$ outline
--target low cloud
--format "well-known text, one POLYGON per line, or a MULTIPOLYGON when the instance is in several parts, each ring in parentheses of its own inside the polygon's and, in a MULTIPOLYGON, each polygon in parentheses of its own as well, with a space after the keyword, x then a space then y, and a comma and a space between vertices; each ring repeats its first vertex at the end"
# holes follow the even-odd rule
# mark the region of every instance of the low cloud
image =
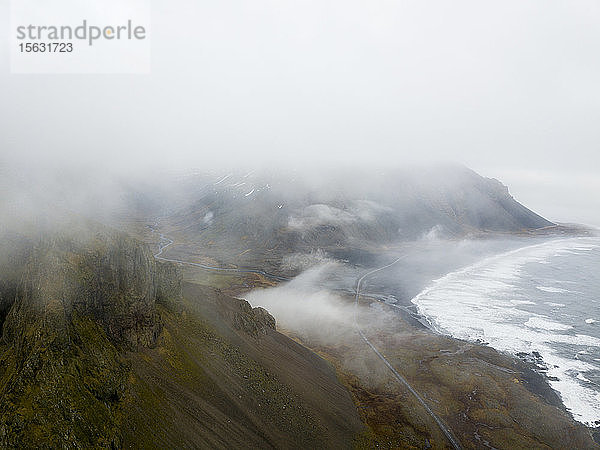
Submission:
POLYGON ((384 206, 372 201, 366 200, 354 200, 347 208, 341 209, 330 205, 322 204, 313 204, 304 208, 299 212, 290 216, 288 224, 289 229, 302 231, 328 225, 333 226, 341 226, 361 222, 371 222, 375 220, 380 213, 391 211, 391 208, 384 206))
POLYGON ((325 252, 321 249, 317 249, 307 253, 296 253, 284 257, 280 268, 285 271, 294 271, 298 270, 303 271, 316 266, 326 264, 324 263, 333 262, 327 256, 325 252))
POLYGON ((353 332, 354 305, 349 299, 322 287, 325 280, 341 267, 338 263, 329 262, 316 267, 311 268, 289 282, 274 288, 258 290, 246 294, 245 298, 253 307, 260 306, 266 309, 276 317, 279 326, 308 339, 314 343, 331 344, 340 343, 344 333, 353 332))

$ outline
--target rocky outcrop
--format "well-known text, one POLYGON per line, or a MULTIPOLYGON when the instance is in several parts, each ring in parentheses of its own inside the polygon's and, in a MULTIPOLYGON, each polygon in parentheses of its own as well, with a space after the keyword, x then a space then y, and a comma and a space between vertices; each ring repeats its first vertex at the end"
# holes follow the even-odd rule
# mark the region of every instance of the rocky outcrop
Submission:
POLYGON ((256 307, 252 309, 253 316, 256 322, 261 330, 270 330, 268 329, 275 330, 276 328, 276 322, 274 317, 265 309, 261 307, 256 307))
POLYGON ((0 346, 0 448, 119 448, 123 402, 130 370, 123 356, 123 351, 155 346, 162 327, 162 320, 156 306, 158 300, 176 299, 181 296, 181 282, 176 269, 156 264, 151 253, 144 245, 121 234, 98 228, 67 236, 56 234, 28 244, 27 258, 12 265, 15 274, 0 273, 0 315, 5 311, 0 346))
POLYGON ((16 294, 16 283, 12 281, 6 280, 2 280, 0 283, 0 331, 5 319, 14 301, 16 294))
POLYGON ((276 322, 274 317, 263 308, 259 307, 254 308, 246 301, 242 299, 228 298, 219 298, 218 303, 220 307, 220 315, 237 330, 244 332, 252 336, 257 337, 266 335, 269 330, 276 330, 276 322))
POLYGON ((76 261, 76 272, 81 283, 78 295, 73 298, 72 308, 84 315, 92 316, 103 325, 108 337, 113 341, 133 347, 139 346, 150 347, 154 345, 161 328, 161 322, 155 306, 158 288, 157 275, 154 259, 148 249, 138 243, 119 234, 112 240, 100 242, 76 261))
POLYGON ((150 347, 154 345, 161 328, 160 318, 156 311, 155 301, 173 299, 181 295, 180 280, 176 268, 163 264, 157 265, 150 251, 138 242, 118 233, 97 233, 90 239, 55 238, 36 245, 23 271, 23 276, 14 293, 14 301, 3 300, 2 305, 12 305, 6 317, 3 335, 6 342, 21 345, 28 335, 22 331, 39 325, 50 324, 68 339, 70 331, 70 319, 74 312, 93 319, 104 328, 107 337, 117 345, 150 347))
POLYGON ((155 275, 156 297, 156 301, 161 303, 176 302, 181 298, 182 292, 182 277, 179 268, 172 263, 166 262, 155 261, 155 275))

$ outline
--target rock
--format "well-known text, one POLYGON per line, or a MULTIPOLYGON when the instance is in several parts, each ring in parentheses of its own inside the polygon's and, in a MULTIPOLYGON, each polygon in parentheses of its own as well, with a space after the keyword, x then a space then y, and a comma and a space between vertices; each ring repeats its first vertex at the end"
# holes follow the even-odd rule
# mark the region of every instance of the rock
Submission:
POLYGON ((261 329, 266 330, 270 329, 275 330, 276 328, 276 322, 274 317, 265 309, 261 307, 257 307, 252 310, 255 318, 257 322, 261 325, 261 329))
POLYGON ((181 282, 177 270, 166 264, 157 264, 148 248, 125 235, 98 227, 81 231, 51 234, 23 245, 23 258, 2 258, 16 253, 4 249, 0 253, 0 267, 4 261, 13 271, 0 271, 0 319, 3 323, 0 355, 0 448, 14 447, 23 448, 121 448, 121 426, 123 402, 130 370, 122 355, 123 350, 154 346, 162 329, 162 320, 157 311, 156 302, 178 301, 181 296, 181 282))
POLYGON ((224 300, 220 299, 219 303, 221 307, 221 316, 225 318, 228 322, 232 324, 234 328, 255 337, 259 337, 267 334, 271 330, 275 330, 276 326, 275 318, 264 309, 260 307, 252 308, 250 304, 245 300, 241 299, 228 299, 224 300))
POLYGON ((171 263, 156 261, 155 264, 156 279, 155 277, 156 291, 156 301, 161 303, 176 302, 182 297, 182 277, 179 268, 175 265, 171 263))
MULTIPOLYGON (((52 325, 57 330, 63 330, 64 338, 68 337, 70 316, 75 312, 92 318, 102 325, 108 337, 116 344, 131 347, 141 346, 150 347, 154 345, 161 329, 161 320, 156 311, 156 301, 173 300, 181 296, 181 281, 176 269, 165 263, 157 264, 148 248, 134 240, 118 233, 96 233, 91 240, 68 239, 62 238, 44 241, 35 247, 25 267, 23 277, 16 290, 14 300, 6 319, 3 336, 6 342, 21 341, 28 334, 21 331, 40 321, 52 325)), ((9 304, 4 300, 1 304, 9 304)))

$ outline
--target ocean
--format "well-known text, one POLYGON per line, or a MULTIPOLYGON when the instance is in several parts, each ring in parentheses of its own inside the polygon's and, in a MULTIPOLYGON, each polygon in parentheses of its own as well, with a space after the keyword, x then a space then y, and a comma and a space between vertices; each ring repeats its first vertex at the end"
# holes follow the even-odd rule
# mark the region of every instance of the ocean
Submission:
POLYGON ((439 278, 412 299, 418 310, 436 331, 462 339, 487 343, 498 350, 534 360, 548 376, 552 387, 559 393, 564 403, 576 420, 592 426, 600 425, 600 238, 583 237, 557 239, 493 256, 439 278))

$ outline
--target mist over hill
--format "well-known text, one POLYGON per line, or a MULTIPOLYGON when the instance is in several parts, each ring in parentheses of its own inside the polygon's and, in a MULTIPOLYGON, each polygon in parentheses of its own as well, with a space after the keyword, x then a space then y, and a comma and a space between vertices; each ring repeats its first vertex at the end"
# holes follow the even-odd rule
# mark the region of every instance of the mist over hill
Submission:
POLYGON ((268 253, 287 255, 320 251, 347 259, 360 258, 362 252, 429 235, 445 238, 454 238, 496 233, 525 233, 555 224, 525 207, 511 196, 507 187, 497 180, 485 178, 462 166, 438 165, 389 170, 352 169, 276 172, 226 173, 215 177, 201 190, 187 196, 188 205, 172 206, 161 224, 180 240, 200 246, 205 255, 226 262, 231 262, 235 254, 237 263, 250 264, 270 259, 268 253))
POLYGON ((600 2, 518 1, 269 1, 264 2, 11 0, 0 3, 0 90, 0 449, 389 449, 600 449, 600 227, 600 51, 600 2))
MULTIPOLYGON (((357 273, 412 245, 414 253, 422 254, 422 242, 519 234, 520 238, 554 225, 516 201, 499 181, 482 177, 467 168, 447 165, 384 170, 348 168, 284 171, 160 172, 130 178, 91 171, 89 176, 63 177, 53 171, 33 171, 29 177, 9 171, 0 184, 8 195, 0 200, 0 363, 0 446, 119 447, 186 446, 305 448, 349 448, 362 442, 367 449, 384 442, 444 448, 444 439, 418 406, 399 398, 387 371, 359 341, 352 322, 353 298, 347 296, 357 273), (286 279, 263 272, 292 277, 319 263, 333 260, 332 284, 315 282, 314 306, 306 309, 306 292, 294 293, 297 283, 284 284, 268 306, 280 314, 284 327, 290 315, 279 294, 297 299, 299 311, 306 312, 305 330, 284 336, 271 312, 238 298, 254 288, 272 286, 286 279), (310 337, 310 331, 329 317, 346 318, 337 325, 340 340, 321 342, 310 337), (330 305, 328 288, 336 286, 338 303, 330 305), (397 433, 387 426, 400 420, 402 426, 397 433), (157 249, 172 263, 156 260, 157 249), (247 274, 237 269, 246 267, 260 269, 247 274), (199 269, 188 261, 207 264, 199 269), (331 316, 318 314, 329 307, 331 316), (223 266, 231 271, 213 273, 223 266)), ((451 343, 396 315, 382 314, 367 304, 358 309, 369 318, 369 326, 377 335, 382 324, 392 325, 389 336, 425 336, 434 348, 451 343)), ((526 408, 549 410, 559 403, 538 378, 526 408)), ((514 361, 487 352, 485 357, 475 356, 477 371, 485 371, 490 362, 511 368, 514 361)), ((502 371, 501 382, 510 398, 520 398, 525 390, 502 371)), ((563 410, 549 414, 559 430, 571 427, 571 420, 563 410)), ((537 427, 529 423, 512 431, 526 443, 537 427)), ((455 429, 468 437, 473 423, 454 422, 455 429)), ((580 442, 590 442, 586 430, 577 426, 573 435, 580 442)), ((529 367, 517 366, 520 383, 532 376, 529 367)), ((449 391, 467 389, 464 383, 447 379, 449 391)), ((407 288, 407 278, 394 277, 396 291, 407 288)))
POLYGON ((247 445, 263 448, 282 448, 292 441, 296 447, 348 447, 363 427, 347 390, 339 383, 331 367, 313 353, 277 332, 274 318, 262 308, 252 308, 246 301, 226 296, 214 289, 182 284, 180 272, 173 264, 156 262, 147 246, 131 237, 98 224, 73 219, 48 227, 33 226, 0 236, 0 448, 117 448, 196 447, 241 448, 247 445))

